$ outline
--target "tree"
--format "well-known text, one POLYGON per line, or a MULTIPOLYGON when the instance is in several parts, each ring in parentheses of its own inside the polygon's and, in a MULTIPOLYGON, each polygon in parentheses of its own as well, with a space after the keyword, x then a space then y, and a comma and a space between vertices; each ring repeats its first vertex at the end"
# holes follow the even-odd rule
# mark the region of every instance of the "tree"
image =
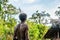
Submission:
MULTIPOLYGON (((14 27, 16 24, 17 23, 16 19, 11 16, 18 14, 19 11, 19 9, 16 9, 12 4, 7 4, 8 0, 0 0, 0 20, 1 22, 0 22, 0 38, 1 40, 8 40, 9 39, 10 40, 9 38, 7 38, 8 37, 8 34, 10 36, 10 39, 12 36, 11 35, 13 34, 13 31, 14 31, 14 27)), ((13 40, 11 39, 11 40, 13 40)))
POLYGON ((59 17, 60 18, 60 7, 58 7, 59 10, 57 11, 55 11, 55 15, 59 17))
POLYGON ((36 13, 33 13, 31 18, 29 18, 35 20, 36 23, 41 23, 41 20, 45 19, 44 18, 44 17, 48 16, 46 17, 50 17, 50 14, 48 13, 44 13, 47 11, 42 11, 40 14, 37 9, 36 13))
POLYGON ((42 39, 48 30, 48 27, 42 24, 38 24, 30 21, 27 21, 27 23, 29 27, 29 36, 30 40, 42 40, 42 39))

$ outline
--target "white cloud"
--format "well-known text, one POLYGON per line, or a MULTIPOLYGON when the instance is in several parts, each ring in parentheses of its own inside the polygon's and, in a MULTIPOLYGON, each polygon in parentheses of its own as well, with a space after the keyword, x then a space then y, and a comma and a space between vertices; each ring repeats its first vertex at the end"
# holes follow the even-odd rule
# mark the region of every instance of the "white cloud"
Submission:
POLYGON ((26 0, 28 4, 29 3, 34 3, 36 1, 34 0, 26 0))
MULTIPOLYGON (((12 2, 14 1, 12 0, 10 0, 12 4, 16 6, 16 7, 19 6, 21 7, 19 8, 21 8, 23 12, 27 13, 28 17, 29 17, 37 10, 39 10, 39 12, 43 10, 47 10, 48 13, 50 13, 52 18, 56 18, 54 14, 54 13, 57 9, 58 5, 60 5, 60 0, 56 0, 49 5, 47 7, 46 3, 45 5, 43 5, 39 3, 39 4, 30 5, 28 4, 32 4, 38 0, 14 0, 16 2, 12 2), (26 4, 28 5, 25 5, 26 4)), ((52 1, 53 0, 51 0, 51 1, 52 1)))
POLYGON ((55 13, 55 12, 58 8, 57 9, 58 5, 54 6, 56 7, 48 8, 43 5, 32 5, 34 6, 24 7, 20 8, 26 13, 27 13, 28 17, 30 17, 34 12, 35 14, 36 10, 39 10, 39 12, 46 10, 51 16, 51 18, 57 18, 54 13, 55 13))
POLYGON ((26 13, 27 13, 27 14, 29 18, 32 14, 36 12, 36 10, 39 10, 39 12, 44 9, 43 6, 39 5, 32 5, 34 6, 25 7, 21 7, 22 10, 26 13))
POLYGON ((25 0, 25 3, 33 3, 37 0, 25 0))

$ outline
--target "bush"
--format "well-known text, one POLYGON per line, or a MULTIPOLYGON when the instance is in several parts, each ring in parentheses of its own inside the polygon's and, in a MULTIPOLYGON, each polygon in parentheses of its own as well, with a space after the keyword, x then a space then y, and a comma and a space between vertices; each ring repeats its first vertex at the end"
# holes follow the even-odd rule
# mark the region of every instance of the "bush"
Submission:
MULTIPOLYGON (((48 27, 42 24, 37 24, 32 22, 29 22, 29 21, 27 23, 29 27, 29 38, 30 38, 30 40, 42 40, 43 37, 47 31, 48 29, 48 27)), ((3 23, 0 24, 0 40, 12 40, 13 37, 13 33, 14 33, 14 25, 16 25, 16 23, 13 22, 11 26, 11 23, 8 22, 7 21, 5 25, 3 25, 3 23), (10 27, 9 27, 10 24, 10 27), (13 26, 12 26, 13 25, 13 26)), ((11 20, 12 21, 12 20, 11 20)), ((1 22, 2 22, 2 21, 1 22)))
POLYGON ((42 40, 42 39, 46 33, 48 29, 48 27, 42 24, 38 24, 31 22, 27 22, 27 23, 29 27, 29 36, 30 40, 42 40))

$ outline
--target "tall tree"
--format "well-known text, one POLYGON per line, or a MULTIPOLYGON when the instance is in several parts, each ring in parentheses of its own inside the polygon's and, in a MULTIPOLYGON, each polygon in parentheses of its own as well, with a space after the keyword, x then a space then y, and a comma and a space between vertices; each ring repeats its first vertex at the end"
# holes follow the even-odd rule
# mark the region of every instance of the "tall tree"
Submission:
POLYGON ((2 37, 0 39, 3 40, 8 40, 7 37, 8 35, 12 35, 13 34, 13 30, 15 29, 13 29, 17 22, 15 18, 11 17, 14 15, 18 14, 19 10, 20 9, 17 9, 11 4, 6 3, 9 1, 7 0, 0 0, 0 22, 1 20, 0 25, 0 35, 1 33, 0 37, 2 37))
POLYGON ((57 11, 55 11, 55 15, 59 17, 60 18, 60 7, 58 7, 59 10, 57 11))
POLYGON ((41 20, 43 20, 45 16, 50 17, 50 14, 49 13, 45 13, 45 11, 42 11, 40 14, 37 9, 36 13, 32 14, 32 16, 33 17, 29 18, 35 20, 35 22, 40 24, 41 22, 41 20))

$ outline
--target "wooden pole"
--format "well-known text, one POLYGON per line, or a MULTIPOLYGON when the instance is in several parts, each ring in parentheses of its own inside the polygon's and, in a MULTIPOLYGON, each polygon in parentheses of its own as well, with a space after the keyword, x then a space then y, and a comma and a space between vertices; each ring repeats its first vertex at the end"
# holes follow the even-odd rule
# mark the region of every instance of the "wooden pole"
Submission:
POLYGON ((59 40, 59 30, 57 33, 57 37, 59 40))

